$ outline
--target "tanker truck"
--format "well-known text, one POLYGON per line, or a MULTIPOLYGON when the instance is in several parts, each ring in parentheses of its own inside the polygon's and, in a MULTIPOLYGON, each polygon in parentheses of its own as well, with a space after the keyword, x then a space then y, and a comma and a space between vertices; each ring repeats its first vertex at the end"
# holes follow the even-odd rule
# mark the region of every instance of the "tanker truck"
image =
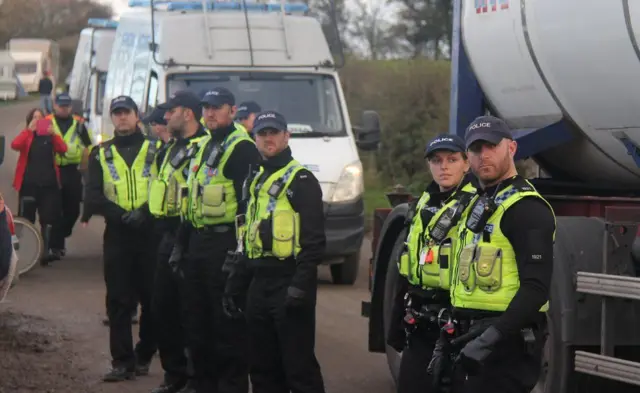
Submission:
MULTIPOLYGON (((547 176, 531 181, 551 204, 557 217, 553 278, 545 341, 543 372, 534 392, 545 393, 620 391, 640 392, 640 264, 631 255, 640 217, 640 81, 640 1, 540 0, 454 0, 453 5, 450 114, 450 132, 463 136, 467 125, 478 116, 490 114, 503 118, 511 127, 518 145, 517 159, 533 158, 547 176)), ((388 198, 393 208, 375 210, 370 273, 370 298, 363 303, 362 312, 369 322, 368 351, 386 353, 392 376, 397 377, 400 355, 386 345, 385 339, 398 272, 396 262, 406 236, 405 220, 411 195, 390 192, 388 198)))

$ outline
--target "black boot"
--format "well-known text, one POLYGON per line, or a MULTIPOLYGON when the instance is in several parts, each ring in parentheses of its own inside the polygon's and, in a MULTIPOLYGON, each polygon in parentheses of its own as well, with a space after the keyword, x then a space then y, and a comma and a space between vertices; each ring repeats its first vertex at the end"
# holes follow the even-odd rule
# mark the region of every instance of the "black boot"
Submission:
POLYGON ((136 376, 135 371, 126 369, 125 367, 113 367, 108 373, 103 376, 103 382, 120 382, 128 380, 134 380, 136 376))

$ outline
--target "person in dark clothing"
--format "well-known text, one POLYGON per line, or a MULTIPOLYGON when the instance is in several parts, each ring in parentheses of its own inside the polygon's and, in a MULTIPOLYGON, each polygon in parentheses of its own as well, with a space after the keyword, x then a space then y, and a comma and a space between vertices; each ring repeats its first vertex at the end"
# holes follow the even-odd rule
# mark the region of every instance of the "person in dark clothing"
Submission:
POLYGON ((193 367, 193 377, 183 392, 197 392, 248 393, 249 388, 246 340, 246 325, 243 320, 232 320, 225 315, 222 308, 222 298, 227 274, 221 270, 228 252, 238 245, 234 225, 237 215, 244 214, 245 204, 242 195, 243 184, 251 165, 257 166, 260 157, 254 143, 245 131, 237 129, 234 124, 235 100, 231 92, 223 88, 217 88, 205 93, 201 101, 197 96, 183 91, 165 105, 170 130, 180 129, 183 136, 204 132, 204 128, 198 121, 201 111, 200 104, 204 106, 204 118, 210 136, 205 146, 200 149, 195 159, 188 182, 189 190, 186 213, 178 235, 174 254, 171 258, 171 263, 179 263, 185 279, 184 304, 187 315, 186 325, 187 343, 193 367), (185 255, 184 261, 180 262, 180 255, 185 255))
POLYGON ((152 224, 148 210, 148 189, 154 170, 157 145, 146 139, 138 127, 138 108, 129 96, 118 96, 111 101, 110 114, 115 127, 114 138, 101 144, 99 148, 93 149, 89 162, 89 181, 87 189, 87 203, 92 214, 102 215, 106 222, 103 250, 106 291, 106 304, 110 327, 110 348, 112 359, 112 368, 102 379, 108 383, 132 379, 137 375, 146 375, 156 349, 151 314, 151 296, 155 267, 155 251, 151 240, 152 224), (131 311, 135 308, 137 299, 141 305, 139 340, 134 350, 131 323, 131 311))
POLYGON ((471 176, 464 177, 469 168, 464 141, 459 137, 448 134, 442 134, 437 136, 426 145, 425 156, 433 180, 415 203, 411 205, 412 212, 408 221, 408 231, 406 241, 406 251, 401 254, 398 263, 399 273, 387 343, 402 355, 397 384, 397 393, 426 393, 434 391, 432 380, 427 371, 431 361, 435 344, 440 336, 440 326, 430 318, 439 316, 440 310, 450 307, 449 294, 449 281, 440 279, 442 270, 446 270, 448 276, 453 266, 445 263, 451 256, 449 244, 455 244, 459 221, 452 219, 446 223, 449 210, 469 202, 475 194, 475 188, 470 184, 471 176), (440 228, 440 234, 431 235, 435 228, 440 228))
POLYGON ((474 393, 490 392, 521 393, 530 392, 537 383, 541 370, 542 348, 542 333, 549 305, 550 289, 553 266, 553 248, 555 229, 555 216, 552 208, 530 183, 517 174, 514 159, 517 146, 506 123, 497 117, 483 116, 473 121, 467 129, 465 139, 471 169, 479 181, 478 195, 462 216, 459 236, 460 242, 457 273, 453 278, 451 297, 455 319, 489 326, 481 335, 464 346, 459 355, 462 373, 459 379, 460 386, 454 391, 474 393), (474 259, 478 260, 473 269, 468 268, 474 259))
POLYGON ((9 273, 13 249, 12 242, 12 236, 9 229, 7 218, 6 208, 3 196, 0 194, 0 283, 7 277, 9 273))
POLYGON ((182 306, 182 298, 184 291, 183 280, 174 271, 169 261, 176 239, 176 234, 180 224, 180 216, 186 197, 185 193, 191 160, 197 155, 198 151, 208 139, 208 135, 203 128, 197 128, 194 134, 183 134, 181 129, 170 129, 173 138, 167 139, 167 125, 163 110, 157 109, 143 121, 153 126, 153 132, 163 139, 164 145, 157 156, 158 177, 152 183, 149 201, 150 212, 155 217, 154 234, 158 242, 157 262, 152 307, 155 326, 162 326, 162 329, 156 329, 156 336, 161 363, 165 373, 163 384, 151 392, 154 393, 176 393, 186 385, 188 378, 184 322, 187 317, 182 306))
POLYGON ((40 96, 40 100, 41 110, 46 114, 52 113, 53 109, 52 101, 53 83, 47 71, 40 80, 38 86, 38 92, 40 96))
POLYGON ((61 187, 61 200, 62 206, 61 217, 53 227, 51 241, 52 257, 58 260, 66 254, 65 239, 71 236, 73 228, 80 215, 80 206, 83 192, 82 177, 79 169, 79 165, 93 143, 81 117, 72 115, 71 98, 67 93, 57 95, 54 107, 55 113, 46 117, 52 120, 54 132, 61 135, 67 146, 67 152, 62 155, 57 155, 56 159, 60 169, 61 187))
POLYGON ((239 318, 242 313, 242 298, 246 295, 246 318, 248 323, 251 385, 253 393, 321 393, 325 391, 321 370, 315 355, 315 316, 317 289, 317 266, 322 260, 326 242, 321 188, 317 179, 292 157, 288 142, 290 136, 286 121, 281 114, 267 110, 256 117, 254 131, 258 148, 264 158, 260 170, 248 186, 250 197, 246 213, 246 225, 239 231, 244 234, 244 253, 246 257, 234 262, 226 287, 223 302, 226 313, 239 318))
POLYGON ((27 116, 26 120, 27 128, 20 132, 11 143, 11 148, 19 153, 18 163, 16 169, 13 186, 19 193, 19 214, 35 224, 37 212, 44 244, 45 254, 40 263, 47 265, 53 258, 50 247, 52 225, 59 220, 61 205, 61 182, 59 170, 55 158, 55 154, 64 154, 68 149, 61 136, 54 132, 50 124, 44 129, 37 129, 37 125, 44 126, 47 122, 37 122, 45 117, 39 109, 32 109, 27 116))

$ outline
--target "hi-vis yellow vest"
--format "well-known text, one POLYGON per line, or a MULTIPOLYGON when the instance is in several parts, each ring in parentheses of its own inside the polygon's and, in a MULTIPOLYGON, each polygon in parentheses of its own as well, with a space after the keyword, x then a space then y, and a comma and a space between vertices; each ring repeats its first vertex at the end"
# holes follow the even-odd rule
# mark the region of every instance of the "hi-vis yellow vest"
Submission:
MULTIPOLYGON (((472 233, 465 225, 477 197, 471 203, 463 215, 459 229, 459 245, 457 249, 458 260, 451 291, 451 302, 454 308, 502 312, 506 310, 520 286, 518 270, 515 253, 511 244, 501 230, 501 220, 507 210, 524 197, 537 197, 544 201, 549 207, 553 215, 553 210, 546 200, 542 197, 528 181, 522 179, 523 186, 519 186, 517 182, 508 186, 497 194, 494 201, 497 206, 495 213, 489 218, 482 233, 472 233)), ((540 312, 546 312, 550 306, 548 302, 541 307, 540 312)))
MULTIPOLYGON (((405 244, 407 250, 401 254, 398 263, 399 273, 405 277, 411 285, 427 288, 437 288, 448 290, 451 285, 451 273, 454 267, 453 251, 457 240, 457 233, 460 220, 452 223, 443 240, 439 242, 435 241, 430 235, 431 231, 441 218, 445 212, 452 213, 459 209, 465 209, 476 193, 476 189, 468 182, 450 197, 442 208, 426 206, 430 199, 430 194, 425 191, 418 202, 405 244), (421 211, 429 211, 430 220, 424 226, 421 211)), ((454 216, 460 217, 462 210, 454 216)))
POLYGON ((63 134, 53 115, 48 115, 47 119, 51 120, 55 132, 61 136, 67 146, 67 152, 63 154, 56 154, 55 158, 58 165, 61 166, 76 164, 80 164, 83 156, 84 146, 78 132, 78 125, 81 124, 81 118, 74 116, 72 124, 67 131, 63 134))
POLYGON ((148 140, 145 140, 130 169, 113 144, 106 146, 101 146, 99 152, 99 159, 103 173, 103 190, 105 197, 127 211, 131 211, 140 207, 148 201, 148 194, 149 186, 155 171, 154 161, 158 145, 148 140))
POLYGON ((165 155, 158 171, 158 176, 151 183, 149 197, 149 209, 151 214, 156 217, 176 217, 186 213, 187 202, 187 181, 191 167, 191 162, 196 156, 201 148, 208 140, 209 136, 202 136, 200 137, 191 139, 188 144, 180 147, 178 151, 171 160, 169 158, 173 149, 178 149, 174 141, 167 147, 165 155))
POLYGON ((299 243, 300 220, 299 215, 292 207, 286 194, 288 188, 298 172, 304 167, 295 160, 291 160, 287 165, 267 177, 264 173, 264 167, 257 173, 250 186, 251 195, 246 214, 245 252, 249 259, 258 259, 264 257, 274 257, 282 260, 297 255, 301 249, 299 243))
POLYGON ((237 210, 237 201, 233 181, 224 177, 224 168, 236 145, 243 140, 253 142, 246 133, 236 129, 227 136, 222 143, 214 142, 209 136, 197 153, 188 178, 188 196, 186 213, 182 217, 191 222, 194 227, 199 228, 211 225, 230 224, 235 222, 237 210), (207 145, 215 143, 210 150, 207 145))

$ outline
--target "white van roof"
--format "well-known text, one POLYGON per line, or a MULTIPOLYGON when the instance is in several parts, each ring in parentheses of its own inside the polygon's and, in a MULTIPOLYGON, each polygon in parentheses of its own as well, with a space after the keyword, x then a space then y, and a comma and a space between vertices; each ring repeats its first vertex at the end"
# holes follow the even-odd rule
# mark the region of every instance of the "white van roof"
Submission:
POLYGON ((171 65, 187 65, 193 67, 205 67, 238 68, 242 67, 315 68, 333 66, 333 59, 319 21, 312 17, 280 13, 280 4, 253 3, 247 2, 247 13, 242 10, 242 2, 217 2, 209 0, 203 12, 202 1, 163 1, 155 0, 154 4, 162 4, 164 10, 158 9, 152 13, 149 1, 137 0, 129 3, 133 9, 122 14, 120 18, 118 31, 127 32, 139 32, 142 27, 151 38, 152 16, 157 50, 156 58, 159 62, 171 65))

